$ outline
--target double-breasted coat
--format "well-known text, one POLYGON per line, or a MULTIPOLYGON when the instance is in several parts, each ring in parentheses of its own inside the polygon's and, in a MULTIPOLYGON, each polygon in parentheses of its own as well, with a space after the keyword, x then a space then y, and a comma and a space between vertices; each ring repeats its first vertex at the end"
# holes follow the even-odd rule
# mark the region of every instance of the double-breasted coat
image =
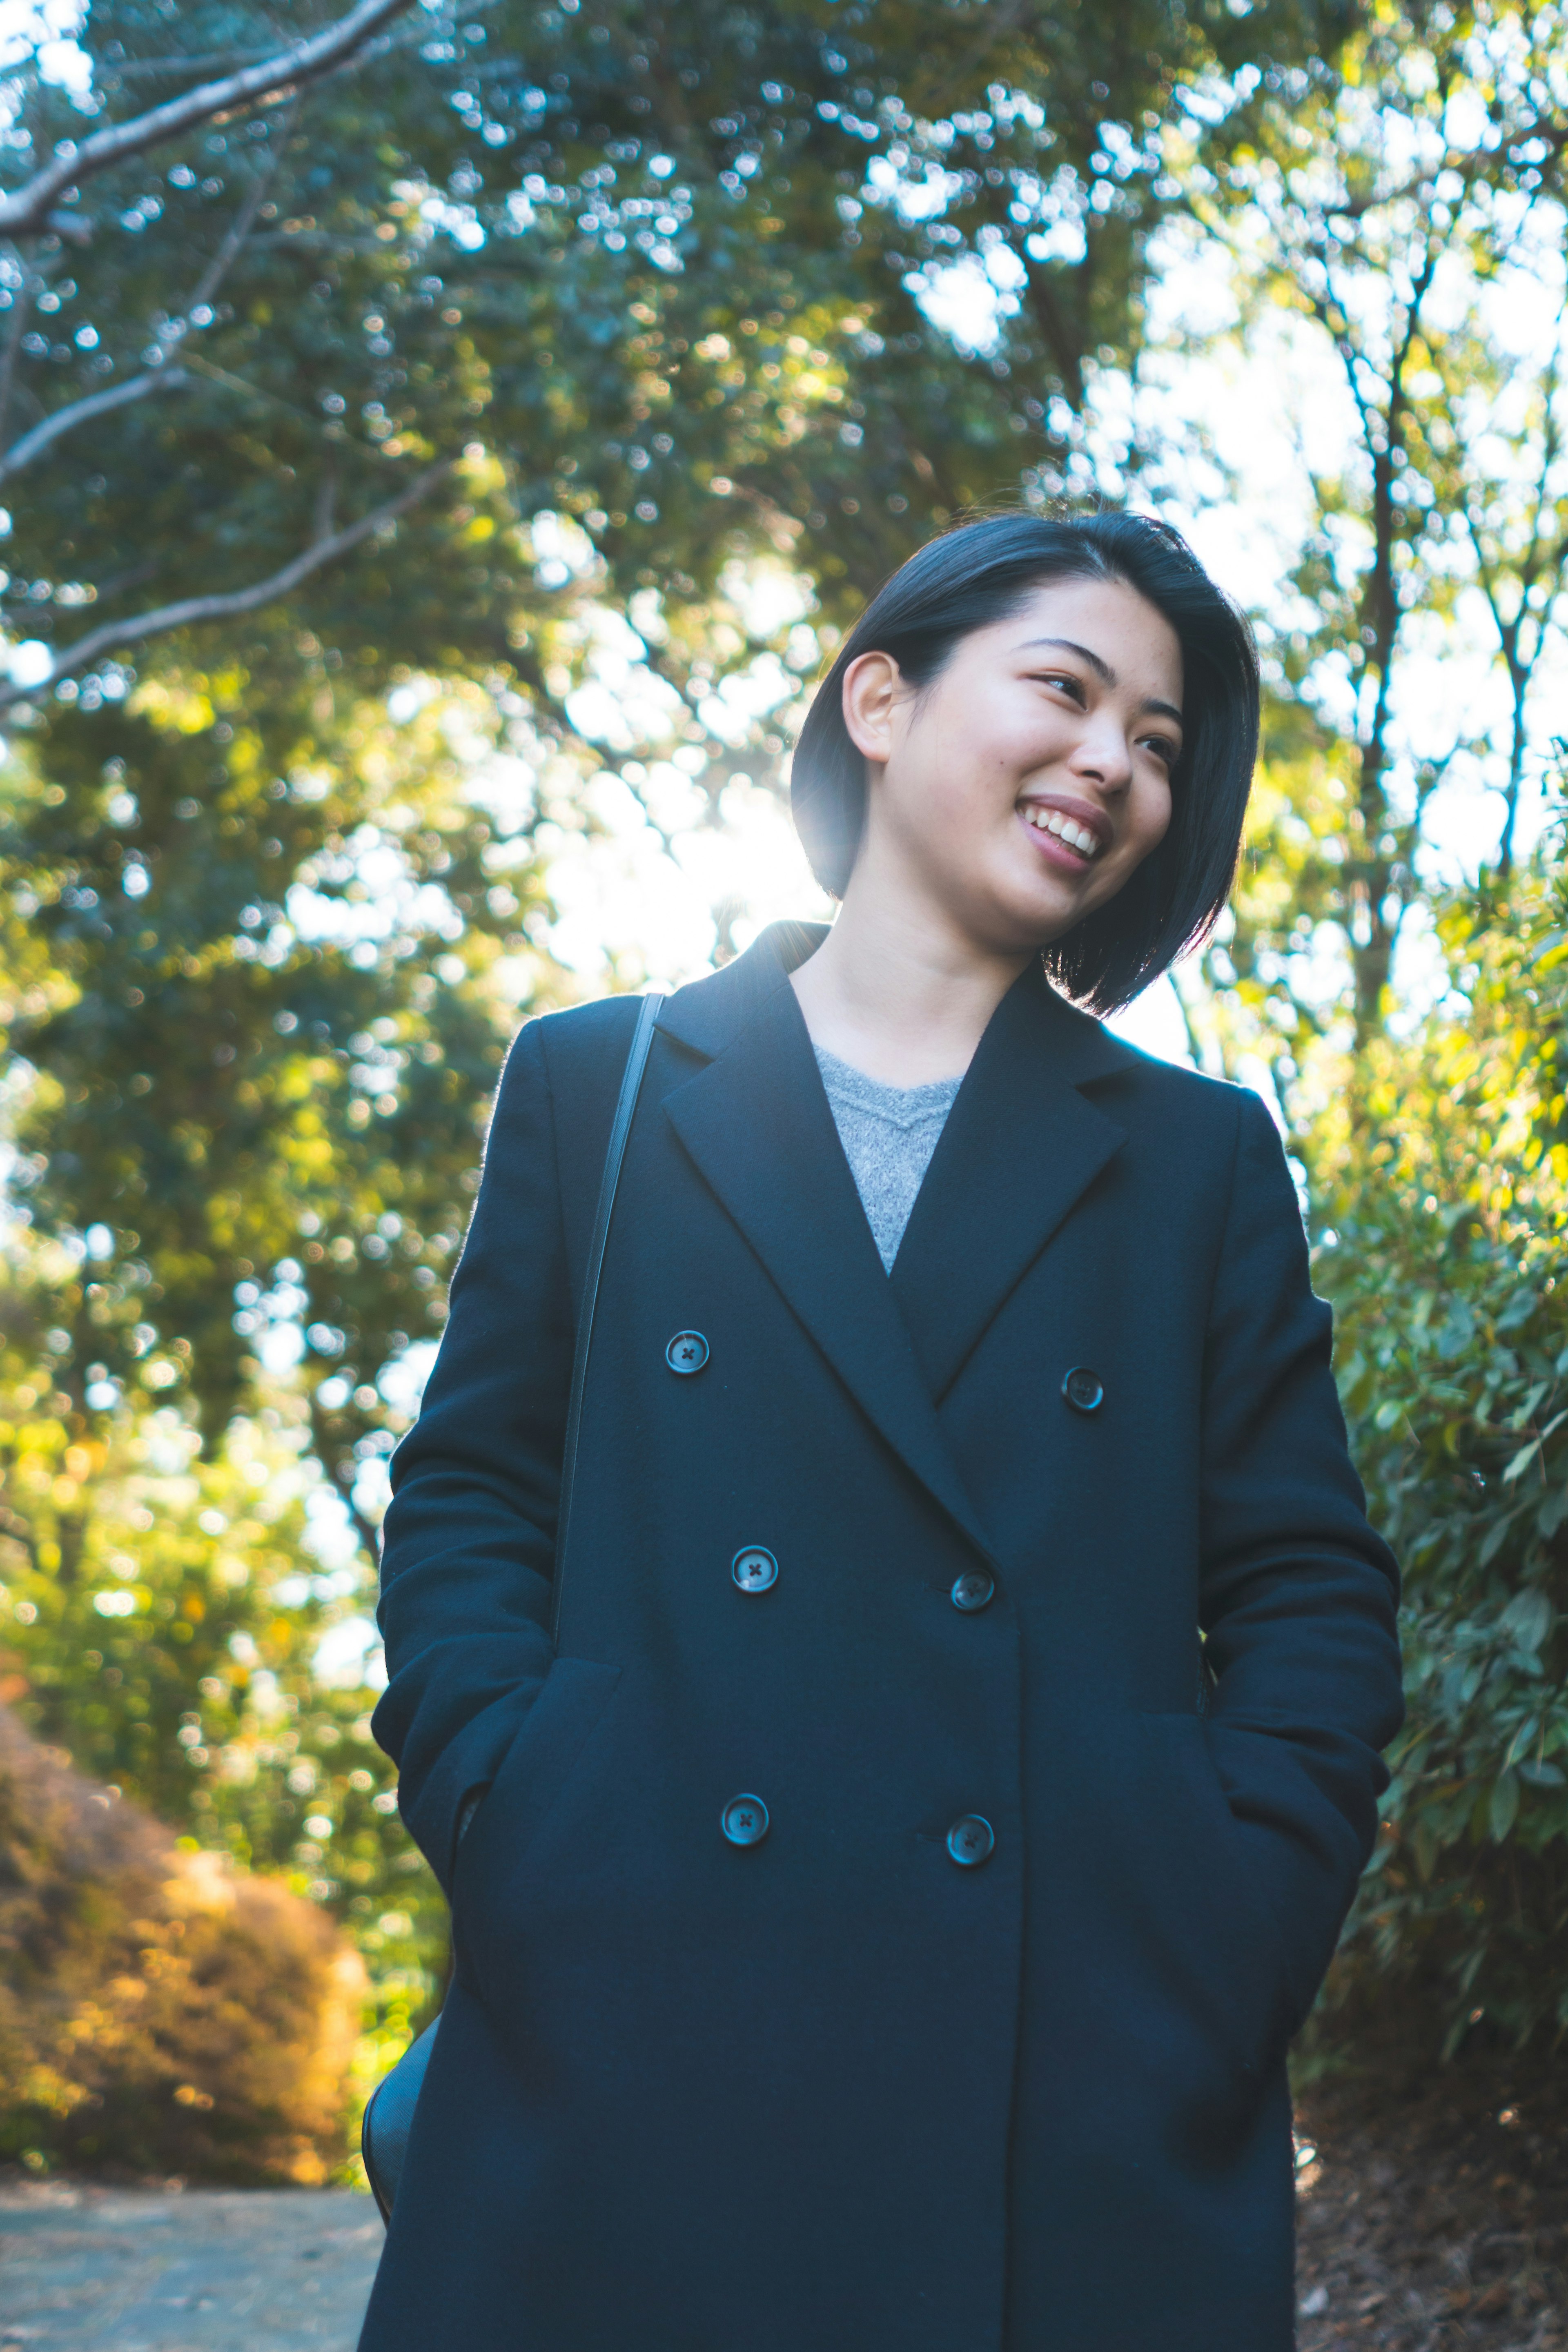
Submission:
POLYGON ((861 1209, 787 973, 821 933, 786 924, 664 1005, 627 1149, 595 1328, 558 1640, 551 1640, 552 1556, 574 1323, 608 1131, 637 1005, 616 999, 530 1022, 510 1054, 439 1360, 395 1470, 380 1609, 390 1678, 374 1728, 400 1766, 403 1814, 453 1902, 455 1969, 362 2342, 372 2352, 1286 2352, 1293 2340, 1291 2139, 1284 2049, 1312 1999, 1373 1836, 1383 1746, 1401 1720, 1394 1560, 1367 1524, 1330 1373, 1330 1311, 1312 1296, 1299 1206, 1276 1131, 1256 1096, 1144 1058, 1026 972, 999 1005, 956 1097, 889 1278, 861 1209), (679 1333, 707 1341, 700 1371, 671 1367, 679 1333))

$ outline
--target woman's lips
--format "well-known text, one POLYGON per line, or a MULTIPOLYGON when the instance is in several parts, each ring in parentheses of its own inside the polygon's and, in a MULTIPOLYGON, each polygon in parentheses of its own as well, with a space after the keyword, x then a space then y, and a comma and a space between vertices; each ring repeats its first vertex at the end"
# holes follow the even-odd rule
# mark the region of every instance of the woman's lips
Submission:
POLYGON ((1019 807, 1018 819, 1036 850, 1048 865, 1060 872, 1081 876, 1105 854, 1098 841, 1090 847, 1079 847, 1079 841, 1088 842, 1092 838, 1087 827, 1081 827, 1058 811, 1027 804, 1019 807), (1078 839, 1067 839, 1058 828, 1065 824, 1078 839))

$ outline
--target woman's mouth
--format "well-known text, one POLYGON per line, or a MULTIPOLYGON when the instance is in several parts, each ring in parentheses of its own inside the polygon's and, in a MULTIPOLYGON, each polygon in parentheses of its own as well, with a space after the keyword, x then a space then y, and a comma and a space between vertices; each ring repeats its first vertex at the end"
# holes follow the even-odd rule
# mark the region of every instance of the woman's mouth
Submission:
POLYGON ((1104 845, 1096 833, 1058 809, 1026 803, 1019 808, 1020 816, 1034 836, 1037 844, 1051 862, 1068 870, 1081 871, 1100 855, 1104 845))

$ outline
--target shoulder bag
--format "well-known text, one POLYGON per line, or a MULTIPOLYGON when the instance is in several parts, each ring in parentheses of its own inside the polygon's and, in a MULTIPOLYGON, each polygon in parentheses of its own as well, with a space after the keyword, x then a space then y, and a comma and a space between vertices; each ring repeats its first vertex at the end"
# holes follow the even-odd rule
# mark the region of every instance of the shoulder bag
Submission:
MULTIPOLYGON (((590 1343, 605 1254, 625 1150, 663 995, 650 994, 643 998, 620 1087, 604 1168, 577 1328, 565 1437, 554 1565, 552 1634, 557 1633, 590 1343)), ((384 2221, 390 2221, 419 2093, 440 2022, 438 2017, 410 2046, 374 2092, 364 2110, 361 2138, 363 2162, 384 2221)))

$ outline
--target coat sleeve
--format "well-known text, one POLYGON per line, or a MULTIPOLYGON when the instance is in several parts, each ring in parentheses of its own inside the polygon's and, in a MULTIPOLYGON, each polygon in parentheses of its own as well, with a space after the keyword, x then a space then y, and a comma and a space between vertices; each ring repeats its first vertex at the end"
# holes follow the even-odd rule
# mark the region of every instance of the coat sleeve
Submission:
POLYGON ((573 1314, 552 1100, 538 1024, 526 1025, 512 1046, 497 1097, 472 1223, 451 1286, 448 1319, 417 1423, 394 1456, 378 1613, 390 1679, 372 1721, 375 1738, 398 1764, 400 1811, 443 1886, 449 1889, 458 1820, 466 1800, 493 1779, 552 1663, 551 1581, 573 1349, 573 1314))
POLYGON ((1377 1832, 1377 1801, 1390 1778, 1380 1754, 1404 1717, 1396 1621, 1399 1582, 1394 1558, 1369 1526, 1331 1371, 1331 1310, 1311 1293, 1306 1240, 1283 1147, 1264 1107, 1250 1094, 1242 1097, 1229 1207, 1206 1336, 1204 1397, 1201 1614, 1216 1679, 1208 1727, 1214 1760, 1280 1924, 1287 1969, 1299 2016, 1311 2004, 1377 1832))

